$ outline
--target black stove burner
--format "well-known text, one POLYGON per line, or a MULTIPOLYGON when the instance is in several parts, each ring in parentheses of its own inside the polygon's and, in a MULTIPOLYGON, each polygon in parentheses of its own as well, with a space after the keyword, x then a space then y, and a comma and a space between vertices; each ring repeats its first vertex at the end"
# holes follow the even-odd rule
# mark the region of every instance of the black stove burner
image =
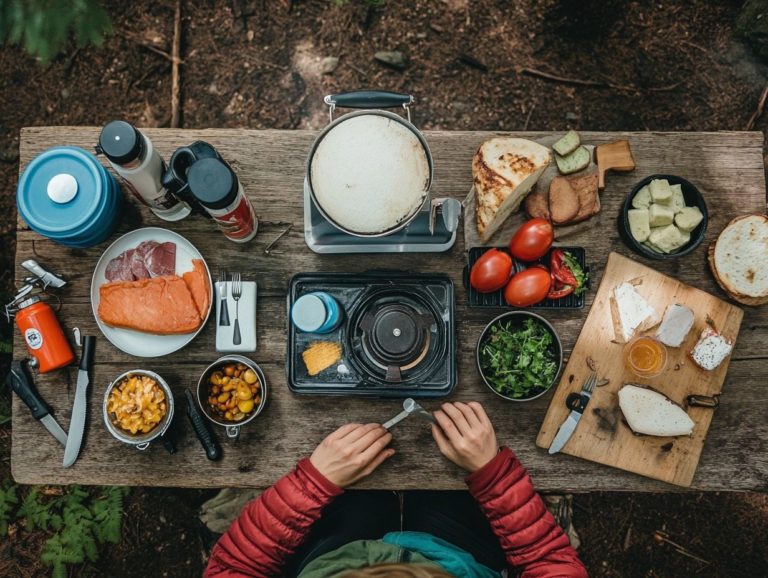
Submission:
POLYGON ((363 350, 376 365, 386 370, 385 381, 390 382, 402 382, 402 370, 412 369, 426 357, 430 342, 430 328, 435 325, 435 317, 429 313, 420 313, 410 305, 398 303, 389 303, 380 307, 366 311, 360 323, 363 350))
POLYGON ((299 273, 290 280, 288 294, 288 312, 301 295, 316 291, 326 292, 336 299, 344 313, 342 324, 331 333, 320 335, 298 331, 288 318, 288 385, 292 392, 300 394, 351 395, 398 398, 435 398, 449 395, 456 383, 455 297, 453 283, 446 275, 389 271, 364 273, 299 273), (303 356, 308 347, 320 340, 340 343, 343 352, 340 361, 316 375, 309 375, 303 356))
POLYGON ((372 292, 353 313, 350 323, 353 360, 358 362, 370 380, 391 383, 401 383, 415 381, 444 354, 446 346, 443 326, 437 323, 438 315, 431 302, 417 291, 386 290, 372 292))

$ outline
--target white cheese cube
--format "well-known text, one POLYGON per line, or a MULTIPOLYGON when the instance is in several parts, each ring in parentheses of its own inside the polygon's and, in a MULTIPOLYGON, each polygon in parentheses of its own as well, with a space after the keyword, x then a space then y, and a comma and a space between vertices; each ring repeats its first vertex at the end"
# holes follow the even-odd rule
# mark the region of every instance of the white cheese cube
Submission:
POLYGON ((674 221, 678 228, 682 231, 687 232, 691 232, 700 224, 703 219, 703 215, 698 207, 686 207, 676 215, 674 221))
POLYGON ((671 253, 681 248, 690 241, 690 237, 689 233, 682 233, 675 225, 671 224, 663 227, 652 228, 648 239, 651 244, 657 247, 664 253, 671 253))
POLYGON ((672 190, 667 179, 653 179, 649 185, 652 201, 656 203, 670 204, 672 197, 672 190))
POLYGON ((648 184, 639 190, 634 196, 631 203, 635 209, 648 209, 651 203, 651 195, 650 190, 648 184))
POLYGON ((645 209, 630 209, 628 212, 628 220, 631 234, 634 239, 639 242, 643 242, 647 240, 650 234, 649 210, 645 209))
POLYGON ((682 190, 682 185, 678 184, 669 186, 672 190, 672 197, 670 205, 673 210, 676 214, 685 208, 685 199, 682 190))
POLYGON ((670 207, 657 203, 650 204, 649 215, 650 227, 661 227, 669 225, 673 222, 675 216, 673 211, 670 207))

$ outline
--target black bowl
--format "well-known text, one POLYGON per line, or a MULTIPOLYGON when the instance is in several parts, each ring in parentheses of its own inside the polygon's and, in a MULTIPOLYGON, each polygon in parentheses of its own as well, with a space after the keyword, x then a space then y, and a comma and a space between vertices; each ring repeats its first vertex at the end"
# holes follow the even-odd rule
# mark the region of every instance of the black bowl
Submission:
POLYGON ((541 397, 557 383, 563 367, 563 353, 561 341, 553 326, 541 316, 533 312, 521 310, 504 313, 495 318, 485 327, 478 340, 476 348, 476 360, 478 371, 487 387, 497 395, 509 401, 521 402, 528 401, 541 397), (504 322, 510 322, 516 326, 521 326, 526 319, 533 319, 543 326, 553 337, 551 348, 558 363, 558 369, 551 383, 543 385, 541 390, 537 390, 534 394, 528 397, 514 398, 499 392, 488 382, 482 368, 480 356, 481 347, 490 333, 491 327, 504 322))
POLYGON ((689 254, 703 242, 708 222, 708 210, 703 197, 698 189, 686 179, 674 175, 662 174, 656 174, 649 176, 637 183, 627 196, 618 217, 618 226, 619 232, 626 245, 636 252, 651 259, 662 260, 674 259, 689 254), (632 237, 629 226, 628 211, 632 208, 631 201, 640 189, 655 179, 666 179, 670 185, 680 184, 685 200, 686 206, 698 206, 703 216, 703 220, 690 234, 691 238, 689 242, 674 253, 666 254, 653 251, 632 237))

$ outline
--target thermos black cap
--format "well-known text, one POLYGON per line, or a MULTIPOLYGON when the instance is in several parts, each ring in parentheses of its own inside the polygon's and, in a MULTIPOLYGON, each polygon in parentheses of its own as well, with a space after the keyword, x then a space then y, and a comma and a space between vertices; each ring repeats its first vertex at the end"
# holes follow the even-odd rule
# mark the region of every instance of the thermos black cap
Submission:
POLYGON ((216 158, 203 158, 193 163, 186 174, 190 192, 204 207, 215 210, 223 209, 231 205, 237 197, 239 186, 237 177, 228 165, 216 158))
POLYGON ((111 161, 116 164, 121 165, 127 164, 139 158, 143 150, 144 145, 141 133, 132 125, 126 121, 118 120, 110 122, 103 127, 99 139, 99 145, 98 150, 104 154, 111 161))

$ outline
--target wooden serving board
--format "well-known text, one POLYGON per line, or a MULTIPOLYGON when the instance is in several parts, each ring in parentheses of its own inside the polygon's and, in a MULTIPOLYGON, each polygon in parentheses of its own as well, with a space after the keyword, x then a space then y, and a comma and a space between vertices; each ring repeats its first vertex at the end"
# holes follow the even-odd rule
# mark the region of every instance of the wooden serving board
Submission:
MULTIPOLYGON (((721 393, 730 359, 726 359, 715 371, 703 371, 688 356, 709 316, 719 331, 728 339, 736 341, 743 315, 741 309, 707 293, 678 281, 617 253, 611 253, 595 299, 550 404, 536 442, 539 447, 548 448, 569 412, 565 404, 568 393, 579 391, 590 372, 586 359, 591 357, 601 379, 608 379, 609 383, 596 389, 574 433, 561 451, 568 454, 685 487, 691 486, 714 410, 696 407, 686 409, 696 425, 691 437, 659 437, 634 435, 624 420, 618 405, 618 390, 626 383, 647 384, 683 405, 689 394, 711 395, 721 393), (637 290, 662 316, 667 305, 675 303, 686 305, 694 311, 695 320, 693 328, 680 348, 669 348, 666 370, 659 376, 648 379, 638 378, 625 368, 623 353, 625 343, 616 343, 609 301, 615 286, 623 282, 635 280, 637 290)), ((651 335, 656 332, 654 328, 645 333, 651 335)))

